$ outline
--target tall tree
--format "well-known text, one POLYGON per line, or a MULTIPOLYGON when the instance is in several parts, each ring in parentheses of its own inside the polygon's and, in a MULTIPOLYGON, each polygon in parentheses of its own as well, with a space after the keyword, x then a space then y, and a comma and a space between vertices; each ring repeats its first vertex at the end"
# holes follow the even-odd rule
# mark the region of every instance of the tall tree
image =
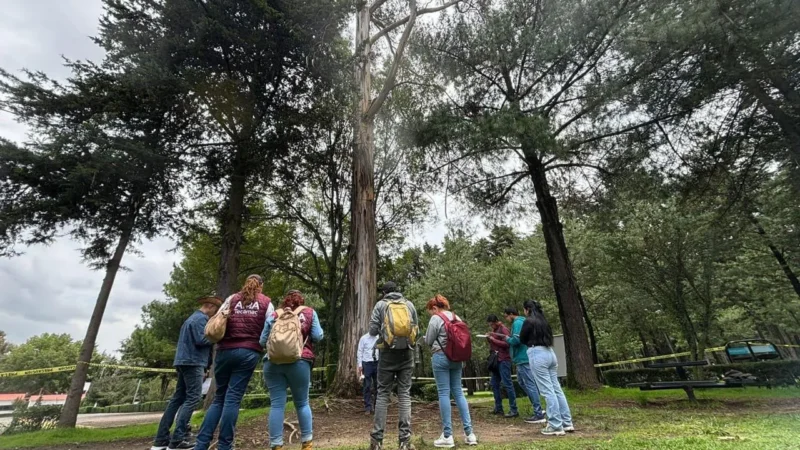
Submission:
POLYGON ((296 169, 312 139, 306 132, 317 118, 316 106, 330 89, 328 74, 332 73, 329 63, 342 55, 343 46, 339 37, 343 23, 343 3, 319 0, 298 2, 284 1, 166 0, 106 0, 106 14, 101 23, 101 41, 112 59, 160 67, 180 77, 187 84, 186 94, 194 106, 193 116, 205 129, 205 142, 194 154, 196 183, 190 188, 197 199, 218 201, 217 214, 221 239, 216 294, 224 298, 235 290, 240 268, 240 255, 247 201, 264 195, 270 187, 294 183, 296 169))
POLYGON ((25 81, 5 73, 2 88, 7 97, 3 105, 32 128, 38 140, 25 148, 19 148, 7 142, 3 145, 0 172, 5 177, 0 194, 4 248, 12 250, 15 242, 30 244, 50 242, 58 231, 65 228, 73 238, 87 243, 82 255, 94 268, 105 269, 105 276, 88 326, 59 426, 74 427, 88 367, 112 287, 124 254, 131 244, 142 238, 150 238, 166 232, 175 219, 180 200, 178 194, 182 150, 192 137, 182 121, 183 102, 174 96, 174 81, 158 74, 123 72, 121 67, 110 64, 69 63, 74 75, 66 85, 55 84, 41 74, 33 74, 25 81), (145 76, 150 77, 152 84, 141 82, 145 76))
POLYGON ((354 128, 352 160, 352 180, 350 218, 351 222, 348 258, 348 289, 343 306, 343 322, 352 326, 344 327, 340 342, 340 360, 332 388, 333 392, 340 396, 349 396, 358 393, 356 357, 358 339, 367 329, 370 312, 377 293, 377 261, 378 257, 376 235, 375 132, 375 118, 397 83, 398 74, 404 63, 405 52, 418 17, 444 10, 464 0, 436 0, 434 5, 420 8, 415 0, 356 0, 356 14, 355 45, 356 50, 355 73, 355 85, 358 91, 353 120, 354 128), (376 45, 383 38, 392 55, 386 63, 387 70, 382 84, 376 96, 372 83, 376 45), (391 37, 402 31, 396 44, 391 37), (370 33, 373 23, 378 27, 375 33, 370 33))
POLYGON ((441 101, 429 113, 418 134, 421 144, 440 148, 434 170, 442 169, 453 191, 461 192, 475 203, 493 210, 506 205, 511 195, 527 190, 535 195, 567 349, 569 384, 589 388, 599 386, 587 336, 584 304, 565 242, 557 199, 559 184, 566 189, 576 175, 587 174, 590 182, 597 171, 602 174, 611 169, 621 156, 615 150, 629 148, 622 141, 628 133, 645 129, 675 116, 672 110, 652 114, 631 102, 632 87, 648 73, 648 66, 629 67, 618 60, 617 44, 637 1, 533 1, 511 0, 479 6, 462 15, 449 18, 431 26, 418 51, 427 78, 453 80, 443 89, 420 80, 441 101))

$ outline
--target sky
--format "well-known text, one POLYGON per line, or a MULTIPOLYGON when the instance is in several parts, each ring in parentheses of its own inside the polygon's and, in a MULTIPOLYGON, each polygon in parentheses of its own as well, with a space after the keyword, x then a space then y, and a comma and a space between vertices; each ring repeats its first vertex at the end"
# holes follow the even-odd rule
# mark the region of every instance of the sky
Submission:
MULTIPOLYGON (((23 249, 24 254, 11 259, 0 259, 0 330, 5 331, 11 342, 20 343, 32 336, 44 333, 68 333, 78 340, 83 338, 104 273, 91 270, 83 264, 79 253, 80 243, 63 237, 49 246, 35 246, 23 249)), ((2 13, 0 17, 0 67, 16 75, 23 69, 43 72, 52 78, 63 81, 69 74, 63 65, 63 59, 100 61, 104 52, 89 39, 96 34, 102 7, 101 0, 2 0, 2 13)), ((140 321, 141 307, 154 299, 163 299, 162 285, 167 280, 174 264, 180 260, 180 253, 171 251, 175 245, 167 237, 139 244, 140 255, 126 254, 122 264, 129 270, 118 273, 97 341, 100 350, 114 354, 140 321)), ((441 243, 446 233, 446 220, 463 214, 457 203, 450 199, 447 211, 442 196, 435 196, 431 215, 440 218, 437 223, 411 230, 410 243, 441 243)), ((27 140, 27 129, 14 121, 10 114, 0 111, 0 137, 21 143, 27 140)), ((467 221, 478 233, 482 228, 478 219, 467 221)))

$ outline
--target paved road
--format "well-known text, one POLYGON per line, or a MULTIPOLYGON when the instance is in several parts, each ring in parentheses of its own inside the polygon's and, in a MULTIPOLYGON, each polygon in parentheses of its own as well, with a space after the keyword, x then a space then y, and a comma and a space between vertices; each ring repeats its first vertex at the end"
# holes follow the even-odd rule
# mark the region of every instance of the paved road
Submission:
MULTIPOLYGON (((119 413, 97 414, 82 414, 78 416, 78 426, 98 428, 106 428, 136 424, 157 423, 160 419, 162 413, 119 413)), ((11 416, 4 416, 0 418, 0 430, 4 429, 11 421, 11 416)))

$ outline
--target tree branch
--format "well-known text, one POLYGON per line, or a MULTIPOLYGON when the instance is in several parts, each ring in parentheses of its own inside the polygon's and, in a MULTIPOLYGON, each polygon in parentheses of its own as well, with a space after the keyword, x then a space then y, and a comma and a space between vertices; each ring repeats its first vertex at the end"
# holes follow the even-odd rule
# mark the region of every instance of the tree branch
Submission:
POLYGON ((560 164, 557 164, 546 167, 545 172, 561 168, 587 167, 598 171, 604 174, 611 174, 608 170, 602 167, 593 164, 585 163, 564 163, 560 164))
MULTIPOLYGON (((380 38, 396 29, 411 20, 412 14, 414 15, 414 19, 419 16, 436 12, 441 11, 464 0, 452 0, 438 7, 425 8, 417 11, 387 26, 382 29, 374 36, 369 40, 369 45, 372 45, 377 42, 380 38)), ((372 12, 373 8, 370 8, 370 12, 372 12)))
POLYGON ((409 16, 403 33, 398 44, 394 59, 380 93, 372 102, 365 115, 368 118, 374 117, 379 110, 393 88, 398 71, 403 59, 403 55, 415 23, 417 15, 416 0, 409 0, 409 5, 411 12, 409 16))

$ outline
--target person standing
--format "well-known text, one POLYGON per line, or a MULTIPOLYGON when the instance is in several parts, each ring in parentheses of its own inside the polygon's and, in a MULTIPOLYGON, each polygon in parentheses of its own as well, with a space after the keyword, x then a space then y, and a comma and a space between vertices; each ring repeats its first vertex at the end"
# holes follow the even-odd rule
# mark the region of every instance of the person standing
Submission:
POLYGON ((558 364, 557 357, 553 348, 553 333, 542 311, 541 305, 534 300, 527 300, 524 304, 524 309, 527 316, 520 333, 520 340, 529 347, 527 353, 535 380, 546 401, 548 425, 541 432, 542 434, 562 436, 567 432, 574 432, 574 427, 570 410, 565 396, 559 382, 557 372, 558 364))
POLYGON ((211 351, 213 344, 205 338, 204 330, 209 318, 214 315, 222 304, 222 300, 216 297, 203 297, 197 300, 201 305, 183 324, 181 328, 173 364, 177 373, 177 387, 161 418, 156 436, 151 450, 165 450, 192 449, 195 445, 187 439, 189 422, 194 411, 201 399, 204 374, 211 365, 211 351), (170 430, 174 422, 174 432, 170 436, 170 430))
POLYGON ((507 327, 505 327, 495 314, 488 315, 487 322, 490 327, 490 331, 487 337, 491 352, 497 352, 498 367, 496 372, 491 372, 490 385, 491 383, 495 404, 493 414, 504 415, 502 399, 502 388, 506 391, 509 403, 509 413, 504 417, 509 418, 514 418, 519 416, 518 409, 516 402, 516 394, 511 376, 512 372, 512 365, 510 353, 510 346, 506 340, 510 333, 507 327))
MULTIPOLYGON (((268 424, 271 450, 280 450, 284 448, 283 431, 285 410, 287 399, 287 388, 291 390, 294 405, 297 413, 301 434, 301 450, 311 450, 313 446, 313 422, 312 413, 309 403, 309 396, 312 369, 315 357, 313 345, 323 339, 323 331, 316 311, 309 307, 304 307, 304 299, 300 291, 290 290, 284 298, 281 306, 283 312, 296 313, 300 323, 300 333, 303 345, 300 359, 291 363, 282 364, 270 361, 267 354, 264 359, 263 372, 264 382, 270 392, 270 408, 268 424)), ((266 347, 279 312, 267 316, 260 339, 261 347, 266 347)))
POLYGON ((241 402, 255 368, 261 358, 262 347, 259 342, 266 318, 274 312, 270 299, 262 293, 263 281, 259 275, 249 275, 241 290, 226 299, 229 304, 230 310, 224 337, 218 342, 214 371, 217 387, 213 401, 206 414, 197 436, 195 450, 208 450, 215 430, 219 427, 217 450, 231 450, 241 402))
POLYGON ((378 351, 375 346, 379 337, 366 333, 359 340, 357 356, 358 376, 362 381, 362 386, 365 409, 365 413, 368 415, 374 412, 377 393, 377 379, 378 357, 378 351))
POLYGON ((415 450, 411 440, 411 398, 410 393, 414 363, 414 349, 419 332, 417 311, 412 303, 404 298, 393 281, 389 281, 382 286, 381 291, 384 297, 375 305, 370 319, 369 332, 370 336, 379 336, 377 346, 380 351, 377 379, 378 389, 374 419, 370 443, 370 450, 382 450, 389 402, 393 386, 397 383, 399 443, 399 450, 415 450))
POLYGON ((507 321, 512 324, 511 335, 505 339, 510 346, 510 351, 513 362, 517 368, 518 382, 527 395, 533 407, 534 411, 533 415, 525 419, 526 423, 536 424, 545 423, 546 421, 542 408, 538 389, 533 377, 527 353, 527 346, 521 342, 519 337, 525 318, 518 315, 518 311, 516 307, 506 307, 504 313, 507 321))
POLYGON ((452 361, 444 353, 448 340, 447 330, 445 321, 461 320, 450 309, 449 301, 443 296, 438 294, 426 304, 426 310, 431 316, 425 337, 425 341, 432 351, 432 366, 438 394, 440 415, 443 429, 442 435, 434 441, 434 446, 440 448, 451 448, 455 446, 452 427, 452 414, 450 400, 451 394, 460 413, 465 437, 465 444, 471 446, 477 445, 477 439, 473 431, 468 404, 462 390, 461 376, 464 363, 452 361))

